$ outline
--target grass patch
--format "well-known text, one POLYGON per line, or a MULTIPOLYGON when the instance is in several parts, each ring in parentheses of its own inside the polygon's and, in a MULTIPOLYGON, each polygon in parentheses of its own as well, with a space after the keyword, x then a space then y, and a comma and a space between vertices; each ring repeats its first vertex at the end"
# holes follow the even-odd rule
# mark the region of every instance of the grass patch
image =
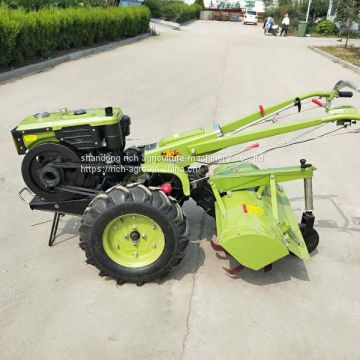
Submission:
POLYGON ((348 62, 352 64, 360 67, 360 47, 356 46, 348 46, 347 48, 343 47, 336 46, 336 47, 332 46, 328 46, 326 47, 318 47, 319 49, 337 57, 348 62))

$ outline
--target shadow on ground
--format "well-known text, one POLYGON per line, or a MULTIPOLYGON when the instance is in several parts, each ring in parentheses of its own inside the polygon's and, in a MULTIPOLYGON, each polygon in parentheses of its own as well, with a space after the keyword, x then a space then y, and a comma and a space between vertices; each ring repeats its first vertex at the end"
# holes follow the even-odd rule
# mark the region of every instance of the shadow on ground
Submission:
MULTIPOLYGON (((185 205, 185 209, 190 225, 190 240, 185 257, 180 266, 179 266, 161 281, 161 283, 165 282, 171 279, 180 280, 188 274, 195 274, 204 265, 205 259, 205 255, 204 246, 211 246, 207 242, 213 239, 216 243, 216 227, 215 220, 209 216, 200 208, 196 206, 194 202, 190 201, 185 205)), ((255 271, 245 268, 236 275, 230 276, 235 280, 242 280, 255 285, 262 286, 291 280, 293 278, 304 281, 310 281, 304 262, 294 256, 290 255, 274 263, 273 269, 269 272, 265 272, 261 270, 255 271)), ((58 246, 70 240, 74 239, 78 240, 80 220, 80 217, 65 217, 60 220, 59 229, 54 246, 58 246)), ((339 207, 334 201, 334 195, 327 196, 315 196, 315 198, 330 200, 344 220, 344 225, 340 227, 332 220, 321 220, 317 222, 317 227, 327 227, 339 230, 354 230, 349 228, 349 220, 339 207)), ((218 265, 218 271, 224 271, 224 276, 229 276, 223 269, 224 267, 229 268, 233 268, 238 265, 237 261, 221 252, 216 252, 216 256, 219 260, 218 265), (227 261, 225 267, 223 261, 227 261)), ((34 225, 48 225, 50 232, 51 219, 34 225)), ((293 198, 292 202, 301 198, 293 198)), ((317 251, 315 251, 312 256, 316 256, 317 251)))
MULTIPOLYGON (((314 199, 320 201, 324 200, 328 202, 330 207, 331 205, 339 215, 336 217, 342 221, 342 225, 338 225, 336 221, 332 219, 320 219, 315 221, 314 227, 339 231, 349 233, 353 231, 360 232, 360 217, 353 217, 349 218, 338 203, 336 201, 337 195, 314 195, 314 199)), ((290 202, 303 200, 303 197, 296 197, 290 199, 289 198, 290 202)), ((293 210, 302 211, 302 210, 297 208, 293 210)))

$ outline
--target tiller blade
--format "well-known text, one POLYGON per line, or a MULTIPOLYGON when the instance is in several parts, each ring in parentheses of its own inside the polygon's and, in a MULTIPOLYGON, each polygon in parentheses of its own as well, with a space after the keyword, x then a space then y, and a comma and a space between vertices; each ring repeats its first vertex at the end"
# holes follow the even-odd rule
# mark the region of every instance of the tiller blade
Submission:
POLYGON ((210 241, 210 242, 212 249, 218 252, 222 251, 223 252, 227 255, 230 255, 221 245, 217 244, 211 240, 210 241))
POLYGON ((244 269, 244 266, 240 264, 238 265, 237 266, 233 268, 228 268, 230 269, 223 267, 223 269, 230 275, 235 275, 239 273, 240 271, 244 269))

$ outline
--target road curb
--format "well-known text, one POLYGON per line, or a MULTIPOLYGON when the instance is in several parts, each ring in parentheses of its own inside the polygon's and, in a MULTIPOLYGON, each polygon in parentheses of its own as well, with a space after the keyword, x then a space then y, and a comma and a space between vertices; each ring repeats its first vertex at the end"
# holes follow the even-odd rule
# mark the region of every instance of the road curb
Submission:
POLYGON ((180 24, 180 27, 185 26, 192 24, 192 23, 197 21, 199 19, 194 19, 190 20, 184 23, 180 24))
POLYGON ((309 46, 307 47, 319 54, 329 59, 335 63, 337 63, 343 66, 344 67, 349 69, 357 73, 358 74, 360 74, 360 67, 359 67, 348 62, 337 57, 319 49, 314 46, 309 46))
POLYGON ((51 59, 43 61, 6 72, 0 74, 0 84, 20 78, 52 68, 62 63, 83 58, 90 55, 96 54, 110 50, 119 47, 131 44, 138 41, 145 39, 151 36, 151 32, 133 37, 108 44, 92 48, 77 51, 51 59))
POLYGON ((167 21, 161 19, 151 18, 150 22, 153 24, 156 24, 168 27, 174 30, 180 30, 180 24, 175 22, 167 21))

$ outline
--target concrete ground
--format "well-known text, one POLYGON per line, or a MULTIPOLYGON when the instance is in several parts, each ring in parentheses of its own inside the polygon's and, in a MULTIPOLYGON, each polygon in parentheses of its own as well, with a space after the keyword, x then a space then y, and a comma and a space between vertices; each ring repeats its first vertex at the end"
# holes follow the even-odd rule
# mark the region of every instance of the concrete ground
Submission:
MULTIPOLYGON (((290 256, 274 264, 272 272, 267 273, 245 270, 234 279, 225 274, 222 267, 229 266, 229 261, 218 257, 208 243, 214 232, 214 222, 191 202, 184 206, 192 225, 191 242, 184 263, 161 284, 129 285, 118 286, 112 281, 99 277, 95 267, 85 265, 83 252, 78 246, 78 218, 67 216, 61 221, 59 235, 53 248, 46 247, 52 214, 32 211, 18 199, 17 192, 23 185, 20 171, 21 159, 13 146, 10 131, 23 117, 36 112, 56 110, 61 104, 71 108, 120 105, 133 121, 129 143, 151 142, 166 134, 235 118, 256 110, 259 104, 267 105, 311 90, 331 88, 338 79, 346 79, 360 82, 360 77, 310 50, 306 46, 318 43, 336 43, 332 40, 264 37, 260 26, 247 26, 237 23, 205 22, 198 21, 177 31, 162 31, 160 36, 94 56, 63 64, 51 70, 0 86, 0 106, 3 130, 0 134, 1 231, 0 274, 0 358, 5 360, 126 359, 168 360, 217 359, 358 359, 360 348, 360 250, 359 139, 359 133, 321 139, 265 154, 263 166, 282 166, 298 164, 299 158, 306 158, 318 167, 314 180, 316 223, 322 241, 311 261, 305 263, 290 256)), ((294 208, 300 217, 303 206, 303 187, 300 181, 285 185, 294 208)), ((290 134, 279 138, 260 141, 261 147, 293 139, 300 134, 290 134)), ((321 130, 307 131, 307 137, 334 129, 335 125, 326 125, 321 130)), ((351 101, 360 108, 360 98, 357 94, 351 101)))

